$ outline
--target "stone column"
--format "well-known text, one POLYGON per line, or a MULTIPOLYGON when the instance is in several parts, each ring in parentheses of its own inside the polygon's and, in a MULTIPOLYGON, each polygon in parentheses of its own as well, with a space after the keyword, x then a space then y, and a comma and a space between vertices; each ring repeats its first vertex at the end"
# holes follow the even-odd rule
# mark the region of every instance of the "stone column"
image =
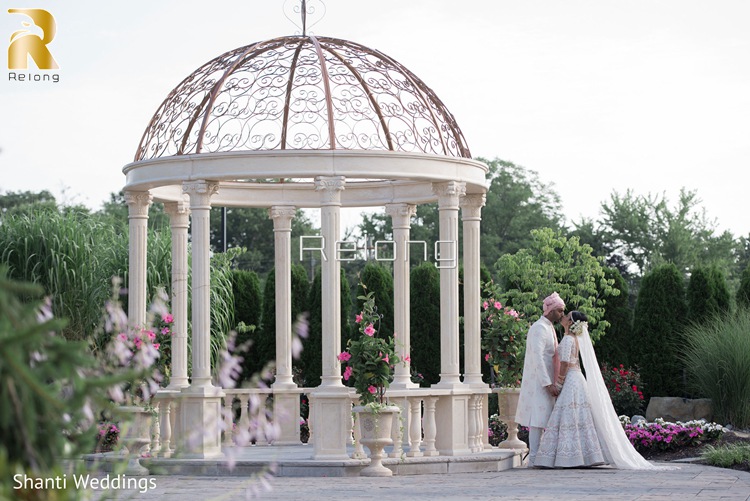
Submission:
POLYGON ((459 315, 458 292, 458 221, 459 198, 465 194, 465 183, 451 181, 446 183, 433 184, 433 191, 438 196, 439 212, 440 258, 445 259, 453 257, 453 261, 442 261, 438 263, 440 267, 440 308, 441 312, 440 335, 441 357, 441 379, 437 386, 441 387, 461 385, 459 370, 459 315))
POLYGON ((324 254, 321 267, 323 297, 322 312, 322 372, 321 383, 310 396, 314 434, 313 439, 313 459, 348 459, 346 448, 347 438, 350 434, 351 410, 351 401, 348 388, 342 384, 340 363, 337 356, 341 351, 340 284, 340 264, 336 251, 336 243, 339 239, 340 229, 340 196, 345 184, 345 178, 341 176, 319 177, 315 179, 315 190, 321 192, 321 230, 324 241, 324 254))
POLYGON ((340 364, 337 356, 341 351, 340 278, 340 264, 336 251, 336 243, 340 237, 340 209, 341 205, 340 196, 345 184, 345 179, 342 175, 333 177, 318 177, 315 181, 315 190, 321 192, 321 230, 324 241, 324 248, 325 256, 322 260, 321 268, 323 297, 322 318, 322 386, 342 386, 340 364))
POLYGON ((464 290, 464 383, 477 386, 488 387, 482 380, 481 366, 481 303, 480 264, 480 232, 481 210, 485 203, 485 194, 471 194, 462 198, 460 204, 462 211, 463 226, 464 290))
POLYGON ((129 233, 128 308, 129 325, 143 327, 146 322, 147 296, 147 235, 148 213, 149 208, 152 203, 152 195, 147 191, 133 191, 127 190, 125 194, 125 200, 128 207, 129 233))
POLYGON ((168 389, 179 389, 189 386, 187 369, 188 365, 188 344, 187 340, 188 314, 188 234, 190 210, 188 204, 182 200, 178 202, 169 202, 164 204, 165 212, 169 215, 172 241, 172 278, 171 311, 174 319, 172 327, 171 346, 171 372, 168 389))
POLYGON ((210 198, 217 191, 218 185, 204 180, 183 182, 183 191, 190 197, 192 257, 192 363, 191 386, 182 389, 179 414, 181 437, 177 437, 181 458, 211 458, 222 457, 221 446, 221 399, 224 395, 220 388, 213 386, 211 379, 210 354, 210 226, 210 198))
POLYGON ((458 263, 458 220, 459 200, 465 193, 465 183, 451 181, 433 185, 433 191, 438 196, 440 240, 440 267, 440 299, 441 321, 440 333, 441 357, 441 380, 435 387, 453 390, 450 394, 440 396, 435 408, 436 427, 435 446, 441 455, 448 456, 466 455, 470 453, 468 432, 470 423, 469 406, 470 395, 460 380, 459 349, 458 263))
POLYGON ((274 227, 275 261, 275 273, 276 365, 276 376, 272 387, 274 391, 274 418, 279 426, 279 436, 274 444, 281 445, 300 445, 299 422, 300 408, 299 395, 296 391, 297 385, 293 382, 292 371, 292 352, 291 348, 292 332, 291 287, 291 222, 296 213, 296 208, 292 206, 274 206, 269 209, 269 215, 273 221, 274 227))
POLYGON ((218 185, 205 181, 183 182, 183 192, 189 195, 192 224, 191 232, 192 250, 192 374, 191 387, 212 387, 210 365, 210 211, 211 207, 210 198, 217 191, 218 185))
POLYGON ((410 355, 410 265, 408 247, 410 231, 410 218, 416 214, 416 206, 411 204, 400 203, 386 205, 385 212, 392 218, 393 234, 395 249, 393 265, 394 287, 394 332, 396 343, 396 351, 403 362, 396 364, 394 379, 389 387, 396 389, 417 387, 418 385, 411 382, 410 371, 410 362, 403 360, 405 356, 410 355))

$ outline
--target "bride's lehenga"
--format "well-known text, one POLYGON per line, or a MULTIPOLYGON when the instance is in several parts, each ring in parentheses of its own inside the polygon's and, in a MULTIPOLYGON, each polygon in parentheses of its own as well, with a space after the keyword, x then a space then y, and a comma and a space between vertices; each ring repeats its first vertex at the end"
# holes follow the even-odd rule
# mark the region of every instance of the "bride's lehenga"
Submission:
POLYGON ((578 360, 578 344, 573 336, 566 334, 558 347, 558 353, 561 363, 560 375, 565 377, 565 381, 543 433, 534 466, 547 467, 580 467, 606 464, 605 456, 601 446, 592 414, 592 409, 584 378, 578 360))

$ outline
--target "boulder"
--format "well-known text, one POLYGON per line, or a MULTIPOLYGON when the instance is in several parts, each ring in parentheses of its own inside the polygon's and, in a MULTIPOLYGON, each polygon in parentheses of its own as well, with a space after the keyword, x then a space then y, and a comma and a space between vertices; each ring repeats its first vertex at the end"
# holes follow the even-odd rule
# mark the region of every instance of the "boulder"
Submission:
POLYGON ((710 399, 689 399, 677 397, 652 397, 649 402, 646 412, 646 417, 647 421, 652 422, 657 418, 661 418, 666 421, 673 422, 679 421, 684 422, 695 420, 704 419, 709 422, 712 421, 713 415, 712 407, 710 399))

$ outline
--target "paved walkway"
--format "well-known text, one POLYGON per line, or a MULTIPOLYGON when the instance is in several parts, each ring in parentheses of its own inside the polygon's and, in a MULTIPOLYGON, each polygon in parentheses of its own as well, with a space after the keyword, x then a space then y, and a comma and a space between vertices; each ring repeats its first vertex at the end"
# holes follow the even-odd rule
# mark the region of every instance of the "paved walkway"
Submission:
MULTIPOLYGON (((352 478, 272 478, 269 482, 269 490, 262 489, 258 480, 234 477, 151 476, 153 488, 141 494, 138 490, 117 490, 118 499, 181 501, 212 501, 245 499, 248 494, 260 489, 257 498, 269 500, 320 500, 347 501, 363 499, 394 500, 481 500, 500 499, 523 500, 619 500, 729 500, 750 501, 750 473, 691 464, 682 464, 679 470, 659 471, 631 471, 606 468, 562 470, 546 470, 519 468, 501 472, 440 475, 397 476, 377 479, 360 477, 352 478)), ((94 499, 112 499, 111 495, 95 492, 94 499)))

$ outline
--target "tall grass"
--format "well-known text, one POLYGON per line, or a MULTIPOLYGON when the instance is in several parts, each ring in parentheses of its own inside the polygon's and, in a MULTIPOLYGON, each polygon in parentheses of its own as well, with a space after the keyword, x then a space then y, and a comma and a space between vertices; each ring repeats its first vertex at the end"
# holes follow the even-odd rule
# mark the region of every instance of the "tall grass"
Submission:
POLYGON ((700 324, 693 324, 685 330, 685 347, 682 357, 686 367, 689 387, 702 397, 711 398, 715 416, 714 420, 729 423, 736 427, 745 428, 750 427, 750 308, 742 308, 737 313, 717 316, 700 324))

